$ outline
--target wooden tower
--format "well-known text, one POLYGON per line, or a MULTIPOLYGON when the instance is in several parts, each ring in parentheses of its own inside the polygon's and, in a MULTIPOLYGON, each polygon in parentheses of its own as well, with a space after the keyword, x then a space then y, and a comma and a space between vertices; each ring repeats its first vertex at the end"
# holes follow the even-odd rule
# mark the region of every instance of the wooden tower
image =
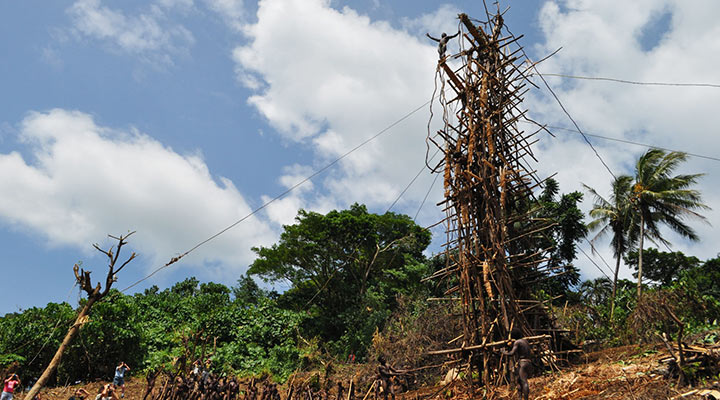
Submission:
POLYGON ((552 274, 544 263, 549 249, 537 249, 538 238, 554 223, 533 218, 533 192, 542 184, 529 164, 530 159, 537 163, 531 149, 533 133, 527 134, 517 128, 517 122, 526 116, 522 103, 528 81, 518 60, 525 55, 512 34, 503 35, 503 19, 500 13, 488 16, 488 21, 475 25, 466 14, 459 15, 461 29, 459 53, 440 58, 438 70, 442 80, 441 104, 443 108, 444 126, 435 136, 428 138, 445 156, 433 171, 444 175, 445 200, 439 204, 445 211, 447 266, 432 277, 448 280, 456 284, 446 292, 446 300, 459 300, 463 321, 462 343, 460 347, 432 351, 431 354, 451 354, 463 359, 472 371, 476 371, 485 385, 495 385, 505 382, 510 361, 497 350, 506 345, 512 330, 517 329, 533 344, 545 363, 553 363, 552 350, 558 350, 553 335, 558 332, 542 303, 530 298, 530 285, 540 277, 552 274))

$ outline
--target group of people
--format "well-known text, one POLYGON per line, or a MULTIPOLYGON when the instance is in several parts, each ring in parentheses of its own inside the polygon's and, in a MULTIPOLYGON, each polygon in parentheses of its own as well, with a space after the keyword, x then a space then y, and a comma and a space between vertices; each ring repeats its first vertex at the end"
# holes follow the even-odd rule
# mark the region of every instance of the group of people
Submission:
POLYGON ((340 381, 334 383, 328 379, 319 387, 312 384, 307 381, 299 384, 290 384, 286 391, 281 392, 277 384, 270 381, 258 382, 254 379, 246 381, 240 381, 235 377, 219 376, 212 373, 209 368, 210 362, 203 364, 196 361, 188 374, 182 373, 183 367, 178 368, 181 372, 172 373, 165 371, 168 380, 156 388, 156 378, 160 376, 162 369, 147 375, 148 385, 143 400, 281 400, 355 400, 353 384, 348 389, 348 397, 344 396, 345 388, 340 381), (333 387, 336 391, 334 397, 330 392, 333 387))
MULTIPOLYGON (((216 377, 196 362, 191 374, 187 378, 177 375, 169 389, 150 398, 154 400, 234 400, 240 392, 240 385, 235 378, 216 377)), ((532 367, 530 345, 518 332, 513 332, 513 345, 511 351, 501 350, 502 354, 508 356, 517 356, 516 374, 520 395, 524 400, 528 399, 529 393, 528 378, 532 367)), ((377 376, 375 383, 375 398, 395 399, 395 392, 394 377, 407 375, 409 371, 399 370, 390 365, 384 357, 380 356, 378 360, 377 376)), ((262 390, 251 380, 246 389, 244 399, 249 400, 282 400, 276 385, 266 382, 262 390)), ((326 391, 317 394, 319 396, 306 395, 305 390, 298 390, 294 387, 290 387, 287 399, 298 398, 318 398, 325 399, 329 397, 326 391)), ((338 381, 337 398, 342 398, 343 386, 338 381)), ((151 392, 150 385, 147 394, 151 392)))
MULTIPOLYGON (((125 362, 121 361, 115 369, 115 373, 113 379, 113 383, 104 384, 99 387, 94 399, 95 400, 117 400, 124 397, 125 393, 125 373, 131 369, 125 362), (118 396, 118 389, 120 389, 120 393, 118 396)), ((70 400, 85 400, 90 398, 91 394, 83 388, 77 388, 69 399, 70 400)))
POLYGON ((147 377, 147 386, 144 400, 184 400, 188 399, 193 400, 228 400, 235 399, 240 391, 240 385, 236 378, 218 377, 211 372, 211 363, 208 359, 204 365, 197 361, 195 361, 189 374, 185 375, 180 373, 174 374, 169 374, 169 384, 164 384, 159 391, 154 390, 156 379, 161 372, 149 373, 147 377))
MULTIPOLYGON (((119 398, 123 398, 125 388, 124 377, 126 372, 130 370, 129 366, 121 361, 116 368, 113 383, 104 385, 99 388, 95 400, 118 400, 116 389, 119 388, 121 392, 119 398)), ((13 373, 5 379, 2 393, 0 400, 13 400, 13 396, 17 388, 21 387, 21 382, 17 374, 13 373)), ((78 388, 68 400, 85 400, 91 396, 84 388, 78 388)), ((40 400, 40 396, 35 396, 35 400, 40 400)))
MULTIPOLYGON (((236 378, 216 377, 210 373, 210 365, 209 361, 202 366, 196 361, 191 372, 187 378, 177 374, 173 380, 170 390, 164 390, 157 397, 153 396, 152 399, 163 400, 189 399, 208 400, 228 400, 235 399, 240 391, 240 386, 236 378)), ((527 400, 529 396, 528 379, 532 368, 531 349, 527 340, 523 339, 520 331, 515 330, 510 334, 513 339, 511 351, 501 350, 502 355, 516 357, 516 377, 522 399, 527 400)), ((395 400, 395 393, 392 382, 394 376, 406 375, 407 371, 396 370, 381 355, 378 359, 376 398, 381 396, 386 400, 390 397, 395 400)), ((125 397, 125 373, 131 369, 127 364, 121 361, 116 368, 112 383, 100 386, 94 400, 118 400, 125 397), (120 392, 118 397, 118 388, 120 392)), ((16 388, 20 387, 21 382, 17 374, 13 373, 5 379, 2 394, 0 400, 12 400, 16 388)), ((276 385, 266 384, 262 391, 261 400, 281 400, 276 385)), ((248 386, 245 399, 256 400, 260 393, 253 379, 248 386)), ((68 400, 87 400, 91 395, 85 389, 79 387, 68 400)), ((151 393, 154 383, 148 376, 148 386, 145 398, 151 393)), ((337 390, 342 391, 340 384, 337 390)))

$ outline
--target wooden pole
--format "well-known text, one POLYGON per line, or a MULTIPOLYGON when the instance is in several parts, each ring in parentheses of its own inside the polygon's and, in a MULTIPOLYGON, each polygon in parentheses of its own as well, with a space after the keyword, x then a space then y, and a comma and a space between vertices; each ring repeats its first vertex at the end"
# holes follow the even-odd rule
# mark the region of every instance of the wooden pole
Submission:
MULTIPOLYGON (((459 352, 475 350, 479 350, 488 348, 499 347, 508 345, 509 340, 504 340, 502 341, 498 341, 485 344, 476 345, 458 348, 443 350, 430 351, 426 354, 435 355, 450 354, 459 352)), ((551 338, 551 335, 537 335, 539 336, 525 337, 528 342, 535 341, 540 341, 551 338)))
POLYGON ((65 350, 78 333, 81 327, 88 319, 92 306, 108 294, 117 274, 121 270, 132 260, 137 256, 134 252, 119 268, 115 269, 116 264, 122 247, 128 242, 124 240, 135 232, 131 232, 127 236, 110 237, 119 241, 115 254, 112 247, 108 250, 101 250, 96 243, 94 247, 109 257, 109 269, 106 278, 105 290, 101 290, 101 286, 99 282, 94 288, 91 284, 90 272, 82 269, 76 264, 73 268, 76 279, 82 289, 87 293, 88 299, 78 314, 73 325, 69 329, 49 364, 24 398, 27 399, 34 399, 41 389, 46 385, 50 378, 56 371, 65 350))

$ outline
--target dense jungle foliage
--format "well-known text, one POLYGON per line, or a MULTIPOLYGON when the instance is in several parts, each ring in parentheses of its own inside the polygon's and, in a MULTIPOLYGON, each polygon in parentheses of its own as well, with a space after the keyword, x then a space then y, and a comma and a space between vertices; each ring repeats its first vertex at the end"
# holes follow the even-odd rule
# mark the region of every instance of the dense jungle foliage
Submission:
MULTIPOLYGON (((93 308, 90 317, 64 356, 54 380, 57 384, 111 377, 114 365, 121 359, 133 367, 133 373, 175 363, 183 358, 212 359, 214 370, 251 375, 268 373, 282 380, 296 369, 316 362, 318 355, 343 361, 351 357, 360 362, 375 354, 373 339, 388 326, 416 314, 429 313, 424 298, 442 295, 445 287, 434 281, 421 282, 423 278, 446 265, 443 257, 426 258, 425 253, 430 242, 430 233, 416 224, 408 216, 389 212, 381 215, 368 212, 365 206, 355 204, 348 209, 321 214, 301 210, 294 225, 285 226, 279 242, 269 248, 254 248, 257 258, 233 287, 215 283, 200 283, 196 278, 189 278, 165 290, 153 287, 142 293, 127 296, 114 290, 93 308), (281 294, 261 289, 255 279, 271 282, 282 280, 292 283, 290 288, 281 294)), ((34 308, 7 315, 0 320, 0 368, 14 363, 24 377, 37 377, 50 360, 75 316, 75 306, 52 303, 43 308, 34 308)), ((575 200, 567 202, 564 195, 556 199, 557 185, 553 185, 539 208, 547 214, 562 214, 565 208, 576 208, 570 214, 582 219, 575 200)), ((539 242, 537 246, 546 246, 556 240, 566 240, 561 228, 539 242)))
MULTIPOLYGON (((362 205, 353 205, 350 209, 322 214, 301 211, 295 224, 287 226, 278 243, 270 248, 256 248, 257 259, 233 287, 189 278, 161 292, 156 286, 133 296, 114 291, 93 307, 89 321, 83 325, 78 336, 67 351, 57 371, 55 383, 111 377, 115 363, 122 360, 140 371, 171 363, 183 358, 212 359, 214 370, 245 374, 269 373, 281 380, 319 353, 345 359, 351 354, 361 361, 366 355, 374 334, 398 308, 398 298, 405 296, 427 297, 433 289, 420 281, 430 273, 431 265, 423 254, 430 242, 430 234, 406 216, 389 212, 382 215, 370 213, 362 205), (261 289, 253 277, 270 281, 287 279, 293 286, 282 294, 261 289)), ((0 368, 16 363, 23 377, 37 377, 48 363, 75 317, 75 308, 64 302, 6 315, 0 322, 0 368)))
MULTIPOLYGON (((570 294, 566 304, 554 307, 554 313, 558 316, 563 327, 572 330, 577 342, 593 340, 609 346, 641 342, 656 342, 664 332, 673 338, 679 329, 662 306, 667 305, 684 324, 686 337, 697 335, 718 335, 712 332, 720 331, 720 256, 701 262, 696 257, 686 256, 680 252, 662 252, 650 247, 645 253, 651 256, 646 261, 647 276, 655 278, 644 285, 644 293, 638 305, 636 293, 636 283, 625 279, 619 280, 614 311, 611 315, 612 280, 603 277, 582 282, 574 293, 570 294)), ((636 252, 630 252, 628 262, 631 266, 636 252)))
MULTIPOLYGON (((55 384, 111 378, 117 361, 126 361, 136 376, 150 369, 210 359, 214 371, 245 375, 267 374, 284 381, 294 370, 316 367, 320 360, 342 362, 352 359, 363 361, 382 354, 403 365, 421 365, 424 349, 442 346, 458 328, 447 322, 452 311, 445 303, 424 301, 429 297, 442 297, 448 286, 422 279, 447 266, 444 256, 426 257, 431 234, 405 215, 393 213, 373 214, 357 203, 348 209, 322 214, 300 210, 294 224, 285 226, 279 241, 270 247, 253 248, 257 257, 233 287, 189 278, 161 291, 157 286, 129 296, 114 290, 94 307, 78 336, 68 348, 53 380, 55 384), (257 283, 290 282, 290 288, 282 293, 264 290, 257 283)), ((631 177, 619 177, 608 201, 589 188, 596 199, 588 226, 578 205, 583 196, 580 192, 560 194, 558 184, 550 179, 529 208, 534 218, 555 222, 551 229, 529 241, 529 253, 554 247, 547 257, 557 274, 545 277, 531 288, 538 300, 553 299, 551 311, 562 328, 571 330, 577 343, 592 340, 605 346, 658 340, 660 334, 676 335, 677 327, 667 314, 670 309, 684 324, 686 335, 717 331, 720 314, 720 257, 704 261, 678 252, 668 253, 642 247, 637 231, 658 243, 665 243, 656 225, 675 220, 654 210, 668 204, 641 203, 631 200, 654 186, 646 182, 641 191, 631 177), (637 283, 609 277, 580 282, 578 269, 573 265, 578 243, 595 229, 610 235, 619 268, 621 256, 629 267, 643 271, 646 280, 637 283), (645 212, 640 219, 633 212, 645 212), (639 251, 645 256, 640 265, 639 251)), ((38 377, 53 355, 74 318, 79 305, 51 303, 42 308, 33 308, 0 317, 0 370, 12 368, 27 380, 38 377)), ((692 191, 682 204, 699 203, 699 194, 692 191)), ((694 183, 695 174, 683 184, 694 183)), ((679 200, 668 194, 670 203, 679 200)))

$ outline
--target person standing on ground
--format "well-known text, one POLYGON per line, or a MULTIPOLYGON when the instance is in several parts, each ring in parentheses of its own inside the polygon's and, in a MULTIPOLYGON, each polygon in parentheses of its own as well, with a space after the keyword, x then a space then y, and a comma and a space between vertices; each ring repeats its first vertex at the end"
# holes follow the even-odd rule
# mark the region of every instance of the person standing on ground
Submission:
POLYGON ((20 386, 20 380, 17 374, 14 373, 4 380, 4 385, 2 393, 0 400, 12 400, 15 387, 20 386))
POLYGON ((383 399, 388 400, 388 394, 390 394, 392 400, 395 400, 395 391, 392 383, 392 377, 402 375, 404 371, 398 371, 389 364, 383 356, 379 356, 378 359, 379 364, 377 371, 377 378, 378 386, 376 386, 376 399, 378 396, 378 391, 382 390, 383 399))
POLYGON ((502 354, 506 356, 516 356, 517 360, 516 365, 516 369, 517 381, 519 385, 522 400, 528 400, 529 396, 529 387, 528 380, 529 376, 532 371, 531 351, 529 343, 527 340, 522 338, 522 332, 518 329, 512 329, 511 336, 514 341, 511 351, 501 350, 502 354))
POLYGON ((195 360, 193 363, 193 368, 191 372, 191 374, 197 378, 200 374, 200 364, 199 360, 195 360))
POLYGON ((8 378, 4 380, 4 385, 2 393, 0 400, 12 400, 15 388, 21 385, 18 375, 13 373, 8 378))
POLYGON ((209 380, 211 371, 210 372, 212 362, 210 359, 206 359, 204 367, 201 372, 201 380, 203 384, 207 384, 208 380, 209 380))
POLYGON ((125 372, 130 370, 130 367, 122 361, 121 361, 117 367, 116 366, 113 382, 114 385, 121 388, 121 398, 124 398, 124 389, 125 385, 124 382, 124 378, 125 372))

